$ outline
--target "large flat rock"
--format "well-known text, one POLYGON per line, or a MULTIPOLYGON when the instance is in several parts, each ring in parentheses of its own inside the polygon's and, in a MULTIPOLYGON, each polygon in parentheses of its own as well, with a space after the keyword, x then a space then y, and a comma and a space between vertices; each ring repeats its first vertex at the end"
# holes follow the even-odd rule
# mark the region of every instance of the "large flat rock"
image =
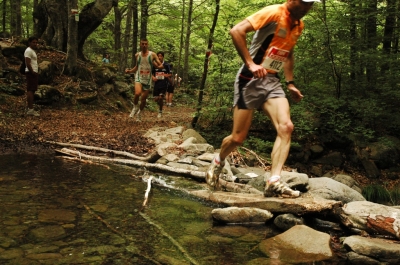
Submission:
POLYGON ((244 207, 251 207, 263 209, 275 213, 291 213, 296 214, 315 213, 319 212, 330 211, 337 207, 341 207, 342 205, 341 201, 328 200, 321 198, 308 195, 302 195, 301 197, 293 199, 270 197, 265 197, 261 195, 227 192, 220 191, 212 192, 208 190, 198 190, 189 192, 195 196, 212 202, 229 206, 244 207))

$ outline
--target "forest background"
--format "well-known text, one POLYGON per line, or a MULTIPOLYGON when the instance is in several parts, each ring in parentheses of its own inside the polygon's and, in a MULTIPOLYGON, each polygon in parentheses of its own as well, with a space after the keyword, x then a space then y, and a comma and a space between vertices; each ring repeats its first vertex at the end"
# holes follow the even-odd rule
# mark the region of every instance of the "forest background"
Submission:
MULTIPOLYGON (((148 38, 151 51, 164 51, 166 60, 174 65, 174 70, 182 79, 183 92, 197 101, 197 111, 194 115, 194 123, 204 131, 213 131, 217 128, 225 128, 228 132, 231 128, 232 112, 233 84, 236 73, 242 62, 233 45, 228 30, 244 18, 267 5, 281 3, 285 1, 235 0, 139 0, 1 0, 3 37, 27 37, 34 35, 42 39, 46 45, 67 53, 65 73, 72 75, 76 72, 77 60, 88 60, 101 63, 102 55, 108 53, 112 62, 122 75, 124 69, 135 64, 132 59, 137 50, 140 38, 148 38)), ((327 143, 362 141, 368 142, 382 140, 388 135, 399 136, 400 120, 398 105, 400 101, 399 49, 400 27, 400 0, 381 1, 375 0, 323 1, 314 5, 312 11, 304 18, 305 29, 295 49, 295 82, 305 96, 302 102, 291 106, 291 114, 296 128, 293 137, 294 143, 317 140, 327 143)), ((246 144, 255 150, 271 148, 275 134, 270 122, 257 112, 246 144)), ((213 134, 211 142, 217 146, 226 133, 213 134)), ((252 34, 247 38, 250 45, 252 34)))

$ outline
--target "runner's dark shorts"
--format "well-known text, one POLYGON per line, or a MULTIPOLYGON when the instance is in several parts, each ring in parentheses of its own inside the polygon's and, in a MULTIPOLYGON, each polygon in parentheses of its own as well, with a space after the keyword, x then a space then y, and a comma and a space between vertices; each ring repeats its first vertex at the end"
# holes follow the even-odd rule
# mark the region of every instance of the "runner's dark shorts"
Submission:
POLYGON ((169 93, 174 93, 174 91, 175 85, 171 85, 173 86, 169 85, 166 92, 169 93))
POLYGON ((286 96, 282 88, 279 77, 275 74, 267 74, 266 78, 256 78, 258 79, 243 77, 240 75, 237 76, 235 81, 234 88, 234 106, 238 106, 239 109, 262 109, 263 104, 270 98, 285 98, 286 96))
POLYGON ((38 81, 39 75, 37 74, 35 74, 28 72, 24 75, 26 75, 27 85, 27 91, 31 91, 35 92, 37 90, 38 86, 38 81))
POLYGON ((165 95, 167 90, 167 87, 163 86, 165 87, 154 87, 153 93, 153 97, 156 97, 165 95))

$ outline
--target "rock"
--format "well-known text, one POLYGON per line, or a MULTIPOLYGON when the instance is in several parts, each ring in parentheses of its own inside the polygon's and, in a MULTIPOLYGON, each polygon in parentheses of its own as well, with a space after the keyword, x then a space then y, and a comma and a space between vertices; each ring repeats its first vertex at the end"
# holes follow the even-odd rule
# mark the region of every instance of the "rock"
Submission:
POLYGON ((66 235, 65 231, 63 227, 56 225, 52 225, 54 226, 46 226, 34 229, 30 231, 30 235, 35 241, 40 242, 45 242, 57 240, 65 237, 66 235))
POLYGON ((121 81, 115 81, 114 84, 114 88, 115 92, 116 92, 121 95, 129 93, 131 89, 129 85, 125 82, 121 81))
POLYGON ((279 228, 284 231, 288 230, 296 225, 304 225, 305 223, 303 218, 301 217, 296 216, 292 214, 284 214, 277 216, 274 220, 274 224, 279 228))
POLYGON ((322 146, 320 145, 312 145, 311 147, 310 145, 310 150, 313 155, 317 155, 321 154, 324 150, 322 146))
POLYGON ((66 222, 74 222, 76 217, 75 213, 71 211, 63 209, 48 209, 40 212, 38 216, 38 221, 41 222, 51 223, 66 222))
POLYGON ((347 255, 346 254, 349 264, 358 265, 379 265, 382 264, 378 261, 372 258, 362 255, 360 255, 354 252, 348 252, 347 255))
POLYGON ((189 137, 191 138, 186 139, 183 143, 178 146, 179 147, 183 149, 187 152, 191 154, 201 154, 206 152, 210 153, 214 152, 214 147, 208 144, 198 144, 196 143, 197 139, 193 137, 189 137))
POLYGON ((343 163, 343 159, 341 153, 339 152, 333 152, 331 153, 313 161, 314 163, 327 165, 331 165, 336 167, 340 167, 343 163))
POLYGON ((79 87, 78 91, 81 92, 94 92, 98 90, 96 84, 93 82, 88 81, 84 81, 79 84, 79 87))
POLYGON ((380 175, 380 171, 376 165, 375 162, 369 159, 365 158, 364 158, 360 160, 366 172, 366 176, 371 179, 375 179, 379 177, 380 175))
MULTIPOLYGON (((397 242, 391 241, 384 239, 373 238, 369 238, 358 236, 350 236, 345 239, 343 243, 345 248, 352 251, 359 255, 349 255, 350 258, 357 260, 368 261, 369 258, 372 263, 363 263, 366 264, 400 264, 400 246, 397 242), (375 263, 374 259, 375 260, 380 263, 375 263), (359 257, 363 257, 362 259, 359 257)), ((361 264, 359 263, 350 263, 353 264, 361 264)))
POLYGON ((0 236, 0 247, 5 248, 13 247, 17 245, 16 241, 11 238, 0 236))
POLYGON ((18 258, 23 257, 24 253, 24 251, 22 249, 18 248, 14 249, 12 249, 6 250, 0 253, 0 261, 3 260, 13 260, 18 258))
POLYGON ((281 260, 282 264, 291 263, 303 263, 321 261, 329 259, 334 256, 330 247, 330 237, 328 234, 314 230, 304 225, 296 225, 287 231, 272 238, 261 241, 259 248, 261 252, 262 252, 272 260, 274 259, 281 260))
POLYGON ((379 142, 376 142, 369 145, 370 150, 370 156, 369 158, 374 161, 378 168, 382 169, 386 169, 397 165, 398 161, 400 160, 400 156, 398 151, 395 145, 388 144, 387 142, 383 141, 379 142))
POLYGON ((290 213, 300 215, 300 214, 330 212, 336 208, 340 208, 341 202, 331 200, 327 200, 319 197, 301 197, 294 199, 287 199, 272 197, 267 198, 259 194, 252 194, 228 192, 217 191, 212 193, 206 190, 199 190, 195 191, 190 191, 189 193, 206 200, 228 206, 245 207, 252 207, 267 210, 273 213, 290 213))
POLYGON ((357 192, 361 194, 362 193, 362 189, 358 186, 360 186, 358 182, 350 176, 342 174, 339 174, 335 175, 331 172, 326 174, 322 177, 328 177, 346 185, 351 188, 357 191, 357 192))
POLYGON ((213 158, 218 154, 216 153, 207 153, 207 152, 202 154, 198 156, 197 155, 197 159, 204 161, 211 162, 213 158))
POLYGON ((354 201, 356 202, 351 202, 345 205, 341 208, 337 208, 335 212, 338 216, 342 223, 347 227, 359 229, 363 231, 372 232, 376 233, 377 231, 368 225, 368 218, 376 218, 376 216, 380 216, 384 217, 393 218, 393 230, 399 232, 400 230, 400 209, 370 202, 366 201, 354 201))
POLYGON ((39 84, 51 84, 53 81, 55 74, 55 66, 52 62, 48 61, 43 61, 38 65, 39 69, 39 84))
POLYGON ((53 103, 54 102, 59 102, 63 96, 60 91, 55 88, 51 86, 45 85, 39 85, 37 90, 35 93, 35 102, 37 102, 37 104, 41 104, 48 105, 53 103))
POLYGON ((348 203, 354 201, 365 201, 365 198, 359 193, 346 185, 332 179, 324 177, 319 178, 312 178, 308 180, 309 185, 307 193, 324 198, 329 200, 333 200, 340 201, 344 203, 348 203))
POLYGON ((310 226, 314 229, 324 232, 343 231, 342 226, 341 228, 340 224, 329 221, 324 220, 317 218, 312 218, 310 226))
POLYGON ((183 142, 189 138, 194 137, 196 139, 196 143, 201 144, 206 144, 207 142, 198 132, 193 129, 188 129, 182 133, 183 142))
POLYGON ((211 212, 213 219, 220 222, 227 223, 247 223, 260 222, 264 222, 264 223, 273 217, 272 213, 266 210, 258 209, 259 208, 245 207, 241 208, 235 207, 226 207, 228 208, 215 209, 211 212))

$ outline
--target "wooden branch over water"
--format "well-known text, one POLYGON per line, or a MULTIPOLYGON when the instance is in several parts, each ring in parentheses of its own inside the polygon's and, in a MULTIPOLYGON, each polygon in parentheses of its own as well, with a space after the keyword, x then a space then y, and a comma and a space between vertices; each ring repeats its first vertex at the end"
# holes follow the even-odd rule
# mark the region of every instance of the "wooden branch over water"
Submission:
POLYGON ((108 154, 126 157, 141 161, 154 162, 158 159, 160 158, 159 154, 155 151, 147 156, 145 157, 138 156, 128 152, 122 151, 113 150, 109 149, 91 146, 82 145, 80 144, 64 143, 51 141, 47 141, 47 143, 55 145, 57 145, 65 147, 72 147, 85 150, 102 152, 108 154))
POLYGON ((141 161, 137 161, 130 159, 123 159, 103 157, 87 155, 77 151, 66 148, 59 150, 55 151, 64 155, 68 155, 73 157, 77 157, 98 162, 103 162, 127 165, 139 167, 145 167, 149 169, 159 170, 162 171, 171 172, 175 174, 179 174, 188 176, 199 180, 204 181, 205 177, 205 172, 196 171, 173 167, 161 164, 150 163, 141 161))

